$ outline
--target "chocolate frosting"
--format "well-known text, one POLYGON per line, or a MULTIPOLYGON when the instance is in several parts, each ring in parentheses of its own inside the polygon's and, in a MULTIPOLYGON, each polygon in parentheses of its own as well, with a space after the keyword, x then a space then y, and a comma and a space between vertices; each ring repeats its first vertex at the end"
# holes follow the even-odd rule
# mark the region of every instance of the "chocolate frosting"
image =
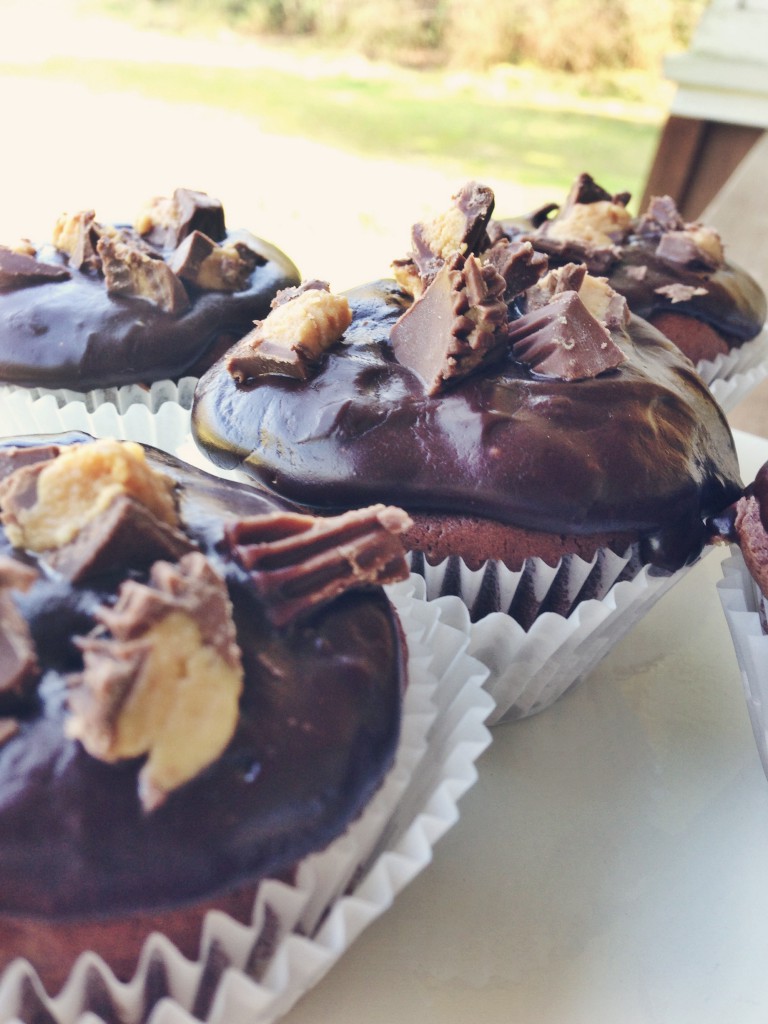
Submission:
POLYGON ((383 281, 347 292, 354 318, 343 340, 327 353, 322 367, 310 383, 269 376, 238 386, 220 362, 200 380, 193 409, 193 431, 198 444, 219 466, 241 466, 276 492, 314 508, 331 510, 383 501, 399 505, 407 511, 473 515, 531 529, 569 535, 638 530, 643 560, 671 570, 698 556, 708 536, 702 519, 729 504, 740 491, 739 471, 730 431, 723 415, 690 364, 657 330, 632 317, 629 332, 611 331, 626 358, 621 365, 589 379, 570 382, 543 377, 508 354, 499 364, 469 376, 444 394, 428 395, 419 376, 395 360, 389 341, 391 327, 411 301, 394 283, 383 281))
MULTIPOLYGON (((0 287, 0 380, 21 385, 82 390, 177 378, 209 365, 219 353, 215 346, 221 337, 238 338, 251 328, 253 321, 266 315, 276 291, 297 284, 300 276, 290 259, 273 245, 244 231, 229 231, 224 244, 244 242, 260 256, 246 289, 236 292, 206 291, 187 285, 191 301, 188 311, 177 317, 140 298, 108 294, 103 277, 93 270, 73 270, 64 280, 40 281, 29 287, 0 287)), ((67 269, 68 258, 52 246, 41 246, 37 258, 49 266, 67 269)))
MULTIPOLYGON (((22 590, 4 590, 28 624, 39 658, 39 683, 32 695, 18 701, 12 713, 19 724, 0 747, 0 913, 37 916, 105 915, 128 909, 182 904, 244 880, 286 871, 309 851, 323 847, 360 812, 390 765, 398 738, 404 654, 399 629, 384 593, 378 588, 353 591, 336 598, 285 629, 273 626, 245 568, 233 557, 224 526, 236 519, 291 509, 288 504, 247 487, 215 478, 148 448, 150 463, 176 480, 183 528, 226 579, 245 671, 244 692, 237 731, 220 759, 175 791, 151 814, 142 810, 136 787, 142 758, 107 764, 94 758, 64 733, 68 680, 82 668, 81 655, 71 637, 85 635, 98 623, 99 607, 113 603, 126 570, 103 574, 77 586, 49 571, 22 590)), ((23 559, 0 532, 0 554, 23 559)), ((81 434, 42 439, 57 444, 86 440, 81 434)), ((138 581, 146 580, 146 569, 127 570, 138 581)))

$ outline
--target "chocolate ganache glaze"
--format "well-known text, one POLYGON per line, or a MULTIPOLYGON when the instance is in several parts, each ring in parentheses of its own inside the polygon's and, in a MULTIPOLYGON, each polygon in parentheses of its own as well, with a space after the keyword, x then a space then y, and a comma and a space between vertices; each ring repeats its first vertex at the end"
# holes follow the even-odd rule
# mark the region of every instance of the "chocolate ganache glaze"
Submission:
POLYGON ((28 245, 19 250, 0 245, 0 380, 25 386, 84 390, 197 375, 257 319, 265 315, 276 292, 298 282, 299 274, 291 260, 274 245, 244 230, 227 230, 220 204, 201 193, 176 190, 173 225, 164 222, 162 231, 147 216, 135 227, 98 224, 89 210, 56 227, 56 244, 28 245), (213 253, 203 273, 199 272, 203 259, 213 253))
MULTIPOLYGON (((244 679, 231 737, 213 761, 157 800, 144 800, 140 784, 144 756, 105 759, 91 754, 75 733, 100 741, 126 706, 124 693, 104 715, 91 706, 99 691, 81 693, 84 663, 104 650, 104 622, 114 631, 144 606, 129 602, 127 612, 116 598, 125 579, 146 584, 153 551, 126 551, 118 528, 106 537, 99 520, 92 524, 86 559, 78 542, 64 545, 59 561, 24 551, 8 541, 15 515, 21 523, 29 504, 29 480, 75 447, 93 447, 93 440, 78 434, 9 441, 0 446, 1 475, 10 482, 27 463, 22 489, 3 490, 3 529, 0 535, 0 606, 3 643, 0 649, 0 915, 49 918, 105 917, 138 908, 178 906, 247 880, 287 871, 310 850, 322 848, 360 813, 392 761, 399 730, 404 651, 399 627, 382 589, 370 586, 344 593, 346 569, 320 535, 307 549, 295 538, 304 528, 286 503, 249 487, 216 479, 153 449, 144 449, 149 466, 170 479, 180 525, 151 529, 152 540, 167 552, 163 561, 175 595, 180 575, 169 562, 202 559, 226 585, 244 679), (326 548, 333 572, 307 576, 305 565, 326 548), (109 550, 108 569, 98 567, 97 551, 109 550), (31 647, 8 639, 29 634, 31 647)), ((397 562, 380 538, 376 512, 337 527, 347 541, 397 562)), ((136 503, 128 500, 127 533, 135 532, 136 503)), ((120 641, 113 650, 118 664, 132 644, 120 641)))
POLYGON ((653 322, 659 315, 686 315, 712 327, 729 347, 737 346, 758 335, 766 321, 766 296, 758 283, 746 270, 725 259, 722 243, 714 230, 699 223, 684 223, 671 197, 653 197, 642 215, 632 217, 626 209, 630 193, 611 195, 584 173, 576 180, 564 204, 549 204, 523 217, 497 219, 490 228, 491 238, 500 233, 510 239, 528 239, 539 250, 547 254, 551 266, 583 261, 592 273, 606 276, 612 287, 626 298, 632 312, 653 322))
MULTIPOLYGON (((329 512, 375 501, 394 502, 411 512, 475 516, 527 529, 571 535, 631 530, 639 535, 642 560, 670 571, 696 558, 708 538, 705 518, 728 505, 740 492, 739 470, 728 423, 690 364, 657 330, 635 316, 599 331, 624 360, 586 378, 568 380, 533 370, 530 356, 515 358, 518 343, 502 345, 490 361, 467 374, 427 388, 424 376, 397 360, 392 342, 393 329, 412 306, 412 297, 391 281, 379 281, 347 292, 352 319, 342 338, 314 357, 314 369, 303 376, 260 370, 249 376, 234 358, 220 361, 200 379, 193 408, 193 430, 197 443, 217 465, 240 466, 272 490, 306 506, 329 512)), ((525 320, 517 298, 510 306, 510 337, 525 320)), ((447 336, 446 322, 436 320, 432 334, 447 336)), ((527 262, 531 260, 530 245, 519 247, 527 262)), ((434 343, 425 328, 424 346, 434 343)))

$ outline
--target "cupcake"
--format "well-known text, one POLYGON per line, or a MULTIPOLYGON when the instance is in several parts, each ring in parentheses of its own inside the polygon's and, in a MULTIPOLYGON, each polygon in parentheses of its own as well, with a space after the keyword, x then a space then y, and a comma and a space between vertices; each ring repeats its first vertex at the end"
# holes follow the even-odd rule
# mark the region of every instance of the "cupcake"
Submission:
POLYGON ((274 246, 244 230, 228 230, 221 203, 207 194, 179 188, 171 198, 154 198, 138 215, 133 226, 97 222, 94 210, 62 215, 54 225, 51 243, 38 245, 24 240, 13 246, 0 246, 0 379, 8 389, 18 386, 28 391, 30 399, 52 389, 60 401, 78 397, 93 406, 107 399, 123 406, 139 400, 155 405, 169 398, 190 402, 194 379, 258 319, 266 315, 275 292, 298 282, 298 272, 289 258, 274 246))
POLYGON ((723 561, 723 579, 718 584, 718 591, 732 637, 739 665, 751 722, 763 768, 768 776, 768 462, 760 469, 739 500, 720 517, 716 523, 724 539, 732 544, 732 557, 723 561))
MULTIPOLYGON (((758 283, 745 270, 727 261, 719 232, 703 223, 685 223, 670 196, 653 197, 644 213, 634 218, 627 209, 630 193, 611 195, 586 174, 581 174, 561 208, 552 203, 524 218, 495 221, 490 235, 530 240, 537 250, 546 253, 552 265, 584 262, 592 274, 605 277, 611 286, 627 299, 631 311, 652 323, 679 347, 695 364, 708 384, 748 372, 764 362, 766 339, 763 330, 766 318, 766 298, 758 283)), ((738 397, 725 390, 732 406, 738 397)))
POLYGON ((732 437, 723 415, 688 360, 661 333, 628 311, 625 300, 582 266, 551 269, 529 242, 489 242, 486 230, 494 203, 491 191, 473 183, 462 189, 444 216, 414 229, 412 254, 396 266, 401 283, 380 281, 336 297, 316 281, 278 296, 272 313, 199 380, 192 412, 193 435, 200 448, 221 468, 239 467, 272 491, 325 515, 374 501, 395 502, 412 518, 404 537, 415 570, 425 575, 427 596, 458 595, 483 637, 474 653, 493 662, 491 680, 499 714, 524 715, 547 705, 593 665, 637 612, 701 555, 710 538, 705 520, 731 502, 741 487, 732 437))
MULTIPOLYGON (((5 442, 0 447, 0 623, 2 630, 0 737, 0 946, 3 969, 19 956, 28 961, 51 994, 67 979, 80 953, 98 954, 122 981, 134 975, 146 937, 156 931, 188 957, 196 958, 205 914, 214 908, 249 926, 259 885, 268 877, 292 883, 310 854, 323 850, 360 817, 386 780, 400 743, 407 654, 404 630, 380 584, 406 575, 400 533, 408 519, 402 511, 381 506, 321 520, 295 512, 286 503, 194 470, 166 454, 131 443, 60 434, 5 442)), ((372 851, 387 820, 380 810, 363 843, 372 851)), ((269 918, 260 937, 263 956, 282 922, 269 918)))

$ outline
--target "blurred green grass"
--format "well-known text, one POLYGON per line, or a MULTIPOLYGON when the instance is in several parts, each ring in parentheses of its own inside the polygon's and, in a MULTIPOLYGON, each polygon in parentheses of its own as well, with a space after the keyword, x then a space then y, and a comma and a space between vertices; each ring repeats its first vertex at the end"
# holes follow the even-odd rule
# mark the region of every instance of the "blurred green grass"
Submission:
POLYGON ((130 92, 165 101, 206 105, 255 118, 265 131, 311 139, 364 156, 431 164, 459 178, 501 179, 550 189, 554 200, 561 199, 578 172, 588 170, 610 191, 628 190, 639 198, 657 140, 663 110, 631 102, 588 101, 558 80, 554 94, 550 87, 553 80, 535 73, 501 89, 489 78, 450 79, 427 71, 372 74, 303 71, 300 58, 289 66, 225 67, 56 57, 34 65, 1 65, 0 73, 17 77, 32 76, 74 82, 96 91, 130 92))

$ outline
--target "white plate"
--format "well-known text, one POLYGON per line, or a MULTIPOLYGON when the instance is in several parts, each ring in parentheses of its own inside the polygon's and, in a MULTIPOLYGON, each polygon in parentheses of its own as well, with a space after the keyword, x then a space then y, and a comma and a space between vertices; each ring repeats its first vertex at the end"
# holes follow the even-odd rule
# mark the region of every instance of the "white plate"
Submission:
MULTIPOLYGON (((462 801, 462 821, 438 846, 433 866, 413 883, 395 907, 369 929, 327 977, 284 1018, 286 1024, 469 1024, 765 1024, 768 1019, 768 789, 753 739, 732 644, 715 588, 721 572, 717 553, 698 565, 601 664, 593 676, 541 715, 494 729, 494 742, 479 762, 480 781, 462 801)), ((768 442, 737 435, 745 480, 768 458, 768 442)))

